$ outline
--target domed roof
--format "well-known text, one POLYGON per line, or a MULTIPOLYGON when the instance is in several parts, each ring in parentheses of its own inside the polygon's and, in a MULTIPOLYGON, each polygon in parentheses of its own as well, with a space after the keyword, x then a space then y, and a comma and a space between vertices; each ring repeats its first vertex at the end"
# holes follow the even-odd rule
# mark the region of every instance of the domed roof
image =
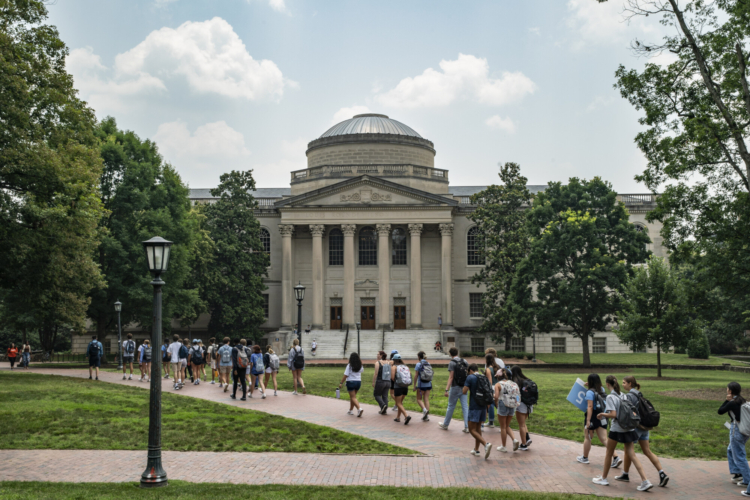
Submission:
POLYGON ((404 124, 395 120, 391 119, 386 115, 378 114, 360 114, 333 126, 320 136, 320 139, 328 137, 359 134, 385 134, 398 135, 418 138, 422 138, 416 131, 404 124))

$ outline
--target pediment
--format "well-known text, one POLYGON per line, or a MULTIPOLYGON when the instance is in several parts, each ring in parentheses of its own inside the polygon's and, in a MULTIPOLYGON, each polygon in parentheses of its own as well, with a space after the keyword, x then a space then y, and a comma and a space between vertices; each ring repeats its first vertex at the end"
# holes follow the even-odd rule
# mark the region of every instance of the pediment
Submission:
POLYGON ((276 203, 276 207, 314 207, 371 206, 452 206, 458 203, 450 197, 438 195, 398 184, 387 180, 366 176, 346 180, 327 187, 286 199, 276 203))

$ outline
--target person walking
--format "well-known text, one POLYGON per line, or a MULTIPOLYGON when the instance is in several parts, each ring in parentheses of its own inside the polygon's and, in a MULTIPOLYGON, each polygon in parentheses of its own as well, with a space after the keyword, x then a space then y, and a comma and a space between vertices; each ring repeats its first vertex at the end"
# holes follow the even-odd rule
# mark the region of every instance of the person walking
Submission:
MULTIPOLYGON (((188 362, 188 359, 190 355, 190 340, 186 338, 182 340, 182 345, 179 352, 180 364, 180 375, 184 387, 184 383, 187 381, 188 371, 191 368, 188 362)), ((191 382, 195 381, 194 380, 191 373, 190 372, 191 382)))
POLYGON ((193 344, 190 350, 189 350, 187 362, 192 368, 193 376, 193 385, 199 385, 201 381, 200 372, 204 357, 203 349, 201 347, 197 339, 193 339, 193 344))
MULTIPOLYGON (((397 407, 395 403, 395 380, 391 377, 390 384, 390 399, 394 401, 394 406, 390 409, 393 411, 397 411, 397 407)), ((390 354, 390 366, 393 366, 393 359, 396 354, 399 354, 398 350, 392 350, 390 354)))
POLYGON ((533 407, 538 396, 538 392, 534 383, 524 375, 520 366, 514 366, 511 370, 513 382, 515 382, 519 388, 521 395, 521 401, 515 412, 519 431, 521 443, 518 450, 527 451, 532 442, 529 436, 527 424, 527 420, 533 411, 533 407))
POLYGON ((224 392, 228 392, 229 382, 229 377, 233 367, 233 359, 232 348, 230 345, 230 338, 226 336, 223 340, 223 344, 217 351, 217 355, 218 359, 220 388, 224 386, 224 392))
POLYGON ((339 390, 343 384, 346 383, 346 388, 350 398, 350 407, 347 414, 352 415, 354 414, 354 409, 356 406, 357 412, 357 417, 361 417, 363 412, 357 399, 357 393, 361 387, 361 381, 364 368, 358 353, 352 352, 350 355, 348 364, 345 370, 344 375, 338 386, 339 390))
POLYGON ((145 379, 146 383, 150 380, 151 374, 152 348, 148 339, 146 339, 142 345, 141 358, 141 364, 145 379))
POLYGON ((11 370, 13 370, 17 358, 18 352, 18 350, 13 342, 10 346, 6 352, 8 360, 10 364, 11 370))
POLYGON ((233 367, 232 371, 233 375, 233 391, 230 397, 235 400, 239 382, 242 388, 242 396, 241 401, 246 401, 247 395, 247 389, 246 370, 250 364, 249 354, 246 346, 247 342, 245 339, 241 339, 232 350, 232 361, 233 367))
MULTIPOLYGON (((650 430, 637 428, 638 438, 638 443, 643 453, 651 462, 658 472, 660 480, 659 486, 664 487, 668 484, 669 478, 662 468, 659 458, 650 450, 649 441, 650 430)), ((641 395, 640 387, 634 376, 626 376, 622 381, 622 387, 624 395, 634 408, 638 408, 638 402, 641 395)), ((625 455, 622 474, 615 477, 615 480, 629 482, 629 471, 631 463, 628 455, 625 455)))
POLYGON ((206 368, 208 355, 207 350, 202 341, 202 340, 198 339, 198 344, 203 354, 203 358, 200 364, 198 377, 200 381, 201 374, 204 382, 208 381, 207 380, 206 368))
POLYGON ((170 374, 171 356, 169 352, 169 339, 165 338, 161 347, 162 364, 164 372, 164 379, 170 379, 170 374))
POLYGON ((491 453, 491 444, 484 439, 482 435, 482 425, 485 421, 487 410, 487 402, 479 401, 479 393, 487 394, 488 397, 491 393, 491 385, 490 380, 478 373, 479 367, 473 362, 468 368, 468 373, 463 389, 462 387, 463 396, 470 392, 470 397, 468 422, 469 430, 475 441, 475 445, 471 452, 472 456, 481 456, 480 446, 484 446, 484 457, 486 461, 491 453), (486 392, 480 391, 482 385, 486 392), (482 376, 484 380, 480 379, 482 376))
POLYGON ((144 378, 143 359, 143 351, 145 344, 145 342, 138 347, 137 352, 137 357, 139 366, 140 376, 140 380, 138 381, 142 382, 144 378))
MULTIPOLYGON (((496 361, 495 355, 488 353, 485 356, 485 364, 484 375, 490 382, 493 388, 497 383, 499 381, 496 375, 502 368, 496 361)), ((488 428, 494 428, 495 412, 494 400, 488 407, 488 428)))
POLYGON ((397 409, 397 417, 393 420, 400 423, 400 417, 402 413, 405 419, 403 424, 407 425, 412 418, 407 413, 403 406, 403 401, 408 393, 408 389, 412 382, 411 372, 406 364, 404 364, 400 354, 393 355, 393 366, 391 366, 391 379, 395 382, 394 387, 394 397, 397 409))
POLYGON ((31 349, 30 345, 27 340, 23 345, 22 352, 22 360, 24 367, 25 371, 29 369, 30 361, 30 357, 31 349))
POLYGON ((447 430, 451 421, 457 402, 461 402, 462 413, 464 421, 464 433, 469 433, 468 418, 468 410, 469 412, 467 397, 463 392, 463 388, 468 374, 468 364, 458 356, 458 349, 455 347, 450 347, 449 352, 451 359, 448 366, 449 375, 444 396, 449 398, 444 420, 439 425, 440 429, 447 430))
POLYGON ((173 341, 169 346, 167 351, 170 357, 170 364, 172 368, 174 379, 174 384, 173 389, 178 390, 183 387, 182 378, 182 373, 180 355, 183 345, 181 340, 178 334, 173 334, 173 341))
POLYGON ((280 366, 280 360, 278 356, 270 346, 268 346, 266 355, 264 354, 263 362, 265 367, 264 387, 268 388, 268 384, 269 378, 272 378, 274 390, 274 396, 277 396, 277 376, 280 366))
POLYGON ((733 474, 732 481, 745 489, 740 493, 744 496, 750 496, 750 468, 748 464, 745 447, 748 437, 739 431, 739 425, 741 421, 741 406, 747 402, 741 394, 741 387, 739 383, 732 382, 727 385, 726 397, 718 411, 719 415, 728 414, 730 419, 730 434, 729 445, 727 449, 728 464, 730 473, 733 474))
POLYGON ((311 352, 312 356, 316 356, 317 343, 315 338, 314 340, 313 338, 311 345, 311 352))
POLYGON ((206 356, 208 364, 209 364, 212 376, 211 384, 215 386, 215 379, 218 373, 217 358, 216 352, 218 348, 216 344, 216 339, 213 337, 209 339, 209 345, 206 356))
POLYGON ((498 418, 501 435, 501 445, 497 449, 501 452, 507 453, 506 443, 508 436, 512 441, 513 451, 518 450, 520 443, 514 436, 510 425, 516 410, 520 403, 520 391, 518 385, 510 379, 510 370, 504 369, 500 369, 496 375, 498 382, 494 387, 494 398, 497 409, 498 418))
POLYGON ((100 366, 103 355, 103 345, 97 339, 98 336, 94 335, 87 348, 86 355, 89 359, 89 379, 92 379, 94 368, 96 372, 96 380, 98 380, 100 366))
MULTIPOLYGON (((606 435, 607 427, 607 423, 606 419, 600 419, 596 416, 603 412, 606 405, 606 395, 599 375, 593 373, 588 376, 587 381, 584 385, 588 388, 584 399, 587 401, 587 409, 584 413, 584 438, 583 455, 577 457, 577 462, 584 464, 589 464, 588 454, 591 448, 593 435, 596 434, 602 444, 606 449, 608 440, 606 435)), ((617 468, 621 463, 621 459, 615 454, 612 458, 611 468, 617 468)))
POLYGON ((127 333, 127 339, 123 343, 122 347, 123 359, 123 380, 127 379, 126 378, 126 371, 129 364, 130 374, 128 380, 132 380, 133 370, 134 357, 136 348, 136 344, 132 337, 132 333, 127 333))
POLYGON ((602 475, 593 479, 594 484, 605 486, 610 485, 607 477, 610 470, 613 453, 618 443, 623 443, 626 455, 635 466, 643 482, 636 489, 640 491, 649 491, 653 486, 647 478, 641 464, 634 451, 634 445, 638 438, 638 434, 634 428, 626 428, 621 426, 618 416, 622 407, 623 399, 616 377, 611 375, 606 377, 606 385, 611 394, 607 395, 605 410, 596 417, 600 419, 607 418, 612 419, 608 436, 604 465, 602 475))
POLYGON ((381 350, 376 354, 376 361, 374 365, 373 380, 372 384, 374 390, 373 395, 380 408, 379 414, 383 415, 387 414, 389 398, 389 392, 391 385, 391 368, 390 363, 387 359, 387 354, 381 350))
POLYGON ((299 344, 299 339, 295 338, 287 360, 287 365, 293 376, 293 395, 298 395, 298 386, 302 386, 303 394, 306 394, 306 389, 302 377, 302 373, 305 365, 304 352, 302 348, 299 344))
POLYGON ((421 351, 417 353, 418 362, 415 368, 414 386, 416 393, 417 402, 422 410, 423 415, 422 420, 429 421, 429 416, 430 406, 429 397, 432 386, 432 381, 434 373, 433 368, 426 359, 425 351, 421 351))
POLYGON ((251 373, 250 396, 252 398, 254 388, 257 382, 261 395, 261 399, 266 399, 265 389, 265 385, 262 379, 265 371, 264 357, 258 344, 253 346, 250 362, 251 364, 251 373))

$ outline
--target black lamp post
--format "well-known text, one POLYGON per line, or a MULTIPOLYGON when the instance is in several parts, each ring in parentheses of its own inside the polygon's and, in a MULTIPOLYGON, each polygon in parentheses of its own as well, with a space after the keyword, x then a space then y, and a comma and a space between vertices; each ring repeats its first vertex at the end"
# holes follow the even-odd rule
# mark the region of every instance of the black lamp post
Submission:
POLYGON ((354 324, 356 324, 357 332, 357 347, 358 347, 357 351, 358 355, 360 355, 361 357, 360 350, 360 337, 361 323, 362 322, 358 321, 354 324))
POLYGON ((118 369, 123 369, 122 351, 121 328, 120 314, 122 307, 122 303, 118 300, 114 304, 118 317, 118 369))
MULTIPOLYGON (((167 475, 162 466, 161 459, 161 376, 152 377, 150 390, 148 458, 146 470, 141 475, 140 487, 158 487, 167 485, 167 475)), ((153 303, 153 320, 151 346, 160 346, 162 342, 162 287, 165 283, 161 278, 161 274, 167 270, 168 263, 172 242, 157 236, 143 243, 147 256, 148 267, 154 278, 151 284, 154 290, 153 303)), ((161 356, 153 356, 153 373, 161 374, 161 356)))
POLYGON ((298 302, 298 316, 297 327, 298 339, 301 347, 302 343, 301 335, 302 327, 301 316, 302 306, 302 302, 304 298, 305 291, 305 287, 301 285, 301 282, 298 282, 298 285, 294 287, 294 291, 295 297, 298 302))

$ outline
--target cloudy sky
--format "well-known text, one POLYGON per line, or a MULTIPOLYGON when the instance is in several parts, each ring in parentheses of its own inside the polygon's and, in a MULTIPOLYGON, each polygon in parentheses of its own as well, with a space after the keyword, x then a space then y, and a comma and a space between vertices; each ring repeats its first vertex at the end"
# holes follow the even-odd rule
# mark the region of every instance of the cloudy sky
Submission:
POLYGON ((259 187, 288 187, 290 171, 306 167, 305 146, 335 123, 361 112, 383 113, 410 126, 436 145, 436 167, 450 170, 452 185, 484 185, 496 182, 497 162, 518 161, 532 185, 598 175, 611 182, 619 192, 642 192, 646 189, 632 179, 646 164, 633 142, 639 115, 612 87, 618 64, 641 69, 645 62, 632 56, 628 48, 632 38, 659 39, 660 33, 655 18, 624 23, 621 0, 601 5, 594 0, 475 1, 195 0, 59 0, 50 7, 50 19, 70 48, 68 66, 82 95, 101 117, 115 116, 120 126, 156 141, 163 155, 193 188, 214 187, 221 173, 233 169, 253 169, 259 187))

